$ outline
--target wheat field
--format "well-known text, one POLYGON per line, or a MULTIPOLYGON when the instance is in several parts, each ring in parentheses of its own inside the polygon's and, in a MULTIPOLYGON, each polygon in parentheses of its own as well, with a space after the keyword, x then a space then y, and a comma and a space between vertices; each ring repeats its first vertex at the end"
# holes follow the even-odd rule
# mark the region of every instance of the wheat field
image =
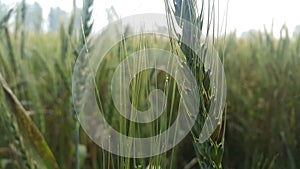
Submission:
MULTIPOLYGON (((207 78, 208 74, 202 63, 196 60, 197 54, 183 44, 171 38, 145 35, 124 39, 114 46, 106 55, 95 76, 97 102, 108 122, 121 133, 136 137, 153 136, 168 128, 178 114, 180 99, 179 88, 174 79, 161 70, 146 70, 137 74, 129 86, 130 96, 133 105, 142 111, 150 107, 147 98, 153 88, 161 89, 166 94, 166 109, 159 119, 148 124, 136 124, 119 115, 112 100, 112 96, 110 92, 111 80, 119 63, 134 51, 147 48, 158 48, 176 52, 192 71, 197 80, 201 101, 196 122, 191 131, 178 145, 166 152, 155 156, 144 158, 131 158, 115 155, 99 147, 86 133, 78 121, 72 98, 72 79, 74 66, 76 61, 84 63, 93 47, 88 42, 94 35, 92 31, 93 27, 92 14, 93 0, 83 0, 83 10, 78 11, 74 0, 74 9, 67 23, 61 22, 56 32, 32 32, 25 26, 26 2, 22 0, 18 8, 8 9, 0 19, 0 165, 0 169, 44 169, 70 169, 195 169, 296 169, 300 167, 300 125, 297 121, 300 117, 300 34, 291 38, 285 25, 282 26, 279 38, 275 37, 272 31, 251 31, 244 37, 237 36, 235 32, 229 32, 225 35, 219 35, 218 25, 203 26, 203 22, 209 17, 204 9, 197 9, 196 0, 177 0, 171 1, 165 0, 166 15, 170 21, 173 16, 182 18, 196 25, 200 30, 207 30, 207 44, 214 44, 224 67, 227 84, 227 97, 223 115, 217 128, 207 141, 201 143, 198 138, 211 103, 211 93, 210 82, 207 78), (80 28, 75 23, 77 13, 81 16, 80 28), (15 21, 13 17, 19 15, 20 19, 15 21)), ((202 1, 210 4, 211 14, 219 12, 212 6, 218 1, 202 1)), ((83 79, 78 80, 78 86, 85 82, 85 71, 79 72, 83 79)), ((196 36, 185 32, 179 38, 191 38, 196 36)), ((180 20, 172 20, 180 26, 184 29, 180 20)), ((168 29, 175 30, 174 26, 170 24, 168 29)))

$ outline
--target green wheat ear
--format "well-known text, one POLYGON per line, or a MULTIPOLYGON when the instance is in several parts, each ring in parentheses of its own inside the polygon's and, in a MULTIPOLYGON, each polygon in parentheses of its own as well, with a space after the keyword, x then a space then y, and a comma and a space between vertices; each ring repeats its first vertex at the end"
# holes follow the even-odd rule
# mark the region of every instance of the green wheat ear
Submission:
MULTIPOLYGON (((87 39, 91 33, 92 28, 93 26, 93 22, 91 21, 92 13, 93 0, 84 0, 83 3, 83 7, 81 15, 81 30, 79 42, 77 49, 74 50, 75 60, 75 61, 84 63, 86 64, 79 64, 83 67, 79 68, 82 70, 86 70, 87 68, 88 63, 89 59, 86 58, 88 54, 88 48, 87 39), (80 57, 81 61, 77 59, 80 54, 83 55, 84 53, 86 57, 80 57)), ((75 169, 79 169, 80 164, 79 163, 79 125, 76 117, 76 113, 74 108, 73 106, 72 111, 73 117, 75 122, 74 126, 74 130, 75 136, 74 135, 75 153, 75 169)), ((83 86, 81 90, 83 90, 77 92, 81 93, 86 89, 84 87, 85 81, 88 75, 84 75, 82 79, 77 79, 76 83, 81 86, 83 86)), ((76 6, 76 5, 74 0, 73 3, 74 11, 76 6)), ((72 29, 72 28, 69 27, 69 33, 71 33, 72 29)), ((80 73, 86 73, 85 71, 81 71, 80 73)), ((73 15, 75 16, 75 12, 73 15)))
POLYGON ((78 48, 74 53, 75 53, 75 57, 77 58, 81 49, 85 46, 87 42, 87 38, 91 33, 93 26, 92 16, 93 10, 92 11, 93 2, 95 1, 91 0, 84 0, 83 3, 83 7, 81 15, 81 27, 80 40, 78 48))
MULTIPOLYGON (((200 168, 207 169, 222 169, 222 161, 224 149, 224 140, 225 126, 220 125, 215 133, 206 142, 202 143, 198 142, 198 137, 201 131, 203 125, 206 119, 209 107, 210 99, 209 95, 210 91, 209 84, 210 83, 207 79, 208 74, 204 70, 204 66, 202 62, 200 62, 196 53, 186 45, 184 43, 176 42, 185 56, 188 65, 194 74, 197 80, 198 85, 200 89, 201 98, 198 117, 192 131, 194 138, 194 148, 198 157, 198 161, 200 168), (223 127, 223 134, 221 134, 221 128, 223 127)), ((213 25, 209 24, 214 20, 210 17, 214 15, 214 0, 212 3, 212 8, 210 5, 210 1, 208 1, 209 6, 207 19, 208 23, 206 30, 203 29, 204 13, 204 1, 202 1, 202 7, 199 15, 197 8, 197 0, 173 0, 173 8, 169 1, 165 0, 166 8, 167 15, 169 20, 169 26, 170 30, 176 33, 173 20, 173 16, 177 17, 175 22, 182 28, 181 34, 178 34, 178 39, 186 39, 192 41, 196 38, 200 39, 201 35, 195 34, 186 30, 184 24, 185 20, 191 23, 195 26, 200 30, 204 30, 206 33, 206 38, 204 42, 204 46, 211 42, 208 41, 209 32, 212 31, 213 36, 215 30, 213 25)), ((204 50, 200 53, 206 56, 206 50, 200 46, 198 48, 204 50)))
POLYGON ((15 9, 10 9, 6 15, 2 18, 1 17, 0 24, 0 29, 4 28, 7 24, 9 19, 10 19, 11 15, 14 10, 15 9))

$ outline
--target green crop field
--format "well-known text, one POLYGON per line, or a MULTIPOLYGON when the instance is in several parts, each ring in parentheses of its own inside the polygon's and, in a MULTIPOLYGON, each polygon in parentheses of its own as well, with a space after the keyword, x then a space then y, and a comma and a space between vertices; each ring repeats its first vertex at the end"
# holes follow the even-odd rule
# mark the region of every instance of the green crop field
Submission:
MULTIPOLYGON (((78 10, 74 0, 74 9, 66 22, 60 22, 56 31, 33 31, 26 27, 26 4, 24 0, 11 9, 0 6, 0 36, 0 169, 67 169, 71 168, 80 169, 239 169, 298 169, 300 165, 300 125, 297 121, 300 117, 300 34, 291 37, 287 28, 283 24, 279 37, 275 37, 273 31, 248 31, 247 36, 239 37, 235 32, 219 35, 219 25, 214 23, 214 19, 210 18, 214 24, 202 25, 210 17, 204 9, 196 9, 195 0, 177 0, 171 1, 165 0, 167 18, 171 20, 172 16, 181 17, 195 25, 204 32, 208 31, 203 45, 213 44, 223 65, 226 76, 227 90, 226 105, 217 128, 207 141, 200 143, 199 135, 213 98, 207 71, 195 52, 175 39, 148 34, 143 34, 123 39, 107 52, 95 75, 94 83, 98 106, 108 123, 121 133, 134 137, 147 137, 156 135, 168 129, 179 114, 181 97, 176 79, 161 70, 152 70, 148 69, 138 73, 131 81, 129 87, 130 102, 139 110, 146 110, 151 106, 148 99, 151 90, 160 89, 166 95, 166 107, 159 119, 149 123, 135 123, 119 115, 112 98, 111 88, 113 75, 120 62, 136 51, 148 48, 158 48, 176 53, 192 72, 199 87, 200 103, 196 122, 187 136, 173 148, 161 154, 143 158, 132 158, 119 156, 103 149, 94 142, 79 124, 72 96, 72 82, 79 86, 76 93, 81 93, 87 87, 83 84, 88 76, 85 65, 89 56, 89 51, 95 48, 89 42, 94 36, 93 31, 92 12, 93 0, 84 0, 82 9, 78 10), (72 79, 75 61, 83 63, 79 72, 81 79, 72 79), (81 16, 81 24, 76 24, 76 16, 81 16)), ((182 21, 174 20, 184 32, 177 38, 199 38, 199 36, 186 33, 182 21)), ((210 2, 208 13, 213 14, 219 12, 213 7, 214 1, 210 2)), ((169 30, 175 30, 174 25, 169 23, 169 30)), ((135 65, 140 65, 146 61, 141 60, 135 65)), ((119 98, 122 104, 127 99, 119 98)), ((81 104, 81 100, 75 100, 76 104, 81 104)), ((99 128, 99 138, 102 134, 99 128)), ((127 33, 132 30, 128 27, 127 33)))

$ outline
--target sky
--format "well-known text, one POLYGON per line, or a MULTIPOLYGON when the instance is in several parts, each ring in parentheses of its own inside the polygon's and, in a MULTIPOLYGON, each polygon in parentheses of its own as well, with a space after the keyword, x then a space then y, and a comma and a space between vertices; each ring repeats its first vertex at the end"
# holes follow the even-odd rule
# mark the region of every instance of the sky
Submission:
MULTIPOLYGON (((300 25, 300 0, 233 0, 229 0, 227 23, 227 32, 236 30, 238 35, 251 29, 258 29, 263 30, 265 26, 270 31, 273 23, 273 27, 274 33, 278 35, 283 24, 286 24, 291 34, 292 34, 296 25, 300 25)), ((135 14, 146 13, 164 13, 164 0, 94 0, 94 23, 96 28, 100 29, 107 24, 107 18, 105 9, 114 6, 119 16, 123 17, 135 14)), ((27 3, 33 3, 36 1, 43 7, 43 16, 46 22, 50 7, 59 7, 69 13, 72 9, 72 0, 26 0, 27 3)), ((220 14, 224 13, 228 0, 219 0, 220 4, 220 14)), ((20 0, 0 0, 1 1, 13 7, 16 2, 20 2, 20 0)), ((82 0, 76 0, 79 7, 82 6, 82 0)))

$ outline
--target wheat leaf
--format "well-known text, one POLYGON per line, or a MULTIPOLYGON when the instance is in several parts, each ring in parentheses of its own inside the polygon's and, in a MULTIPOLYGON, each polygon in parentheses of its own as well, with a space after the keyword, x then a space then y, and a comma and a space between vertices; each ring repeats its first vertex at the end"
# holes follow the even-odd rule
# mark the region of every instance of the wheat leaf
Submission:
POLYGON ((8 106, 10 110, 16 117, 18 125, 20 128, 21 135, 24 137, 26 145, 25 144, 26 148, 31 149, 35 153, 33 156, 38 163, 36 164, 40 165, 44 164, 46 168, 51 169, 57 169, 59 168, 53 155, 44 138, 40 132, 34 124, 17 98, 13 93, 6 82, 0 72, 0 83, 5 95, 5 98, 8 106), (43 161, 39 161, 40 158, 43 161))

